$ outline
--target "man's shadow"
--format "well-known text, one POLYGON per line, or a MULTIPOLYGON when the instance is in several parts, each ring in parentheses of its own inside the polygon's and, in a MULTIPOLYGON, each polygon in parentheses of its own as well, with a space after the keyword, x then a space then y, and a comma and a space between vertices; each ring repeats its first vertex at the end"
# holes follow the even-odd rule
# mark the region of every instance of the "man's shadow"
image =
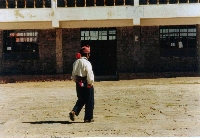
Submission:
POLYGON ((54 124, 58 123, 63 124, 67 124, 80 123, 85 123, 83 122, 76 122, 62 121, 37 121, 35 122, 21 122, 23 123, 36 124, 54 124))

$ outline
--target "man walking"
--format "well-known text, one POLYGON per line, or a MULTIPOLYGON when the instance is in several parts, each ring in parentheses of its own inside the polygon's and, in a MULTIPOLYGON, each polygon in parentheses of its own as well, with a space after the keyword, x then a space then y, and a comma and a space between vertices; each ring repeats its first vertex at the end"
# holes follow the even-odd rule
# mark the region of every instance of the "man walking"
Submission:
POLYGON ((77 101, 71 112, 69 114, 70 119, 73 121, 75 120, 75 115, 78 116, 83 106, 85 105, 85 112, 84 121, 85 123, 89 123, 94 121, 93 118, 94 100, 94 89, 93 85, 94 81, 94 76, 91 63, 88 60, 90 56, 90 46, 86 45, 88 46, 83 46, 80 51, 81 57, 74 62, 73 67, 72 76, 72 80, 76 83, 77 101))

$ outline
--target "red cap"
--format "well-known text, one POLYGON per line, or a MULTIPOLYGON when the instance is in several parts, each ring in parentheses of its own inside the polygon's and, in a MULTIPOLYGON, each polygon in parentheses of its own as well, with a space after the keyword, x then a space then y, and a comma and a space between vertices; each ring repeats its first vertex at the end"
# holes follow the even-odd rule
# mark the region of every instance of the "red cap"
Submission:
POLYGON ((84 46, 83 46, 80 51, 80 53, 90 53, 90 46, 88 45, 84 46))

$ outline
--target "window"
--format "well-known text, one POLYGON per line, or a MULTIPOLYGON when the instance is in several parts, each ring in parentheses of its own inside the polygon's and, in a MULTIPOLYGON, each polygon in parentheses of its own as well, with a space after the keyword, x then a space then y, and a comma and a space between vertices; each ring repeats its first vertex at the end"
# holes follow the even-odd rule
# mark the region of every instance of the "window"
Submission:
POLYGON ((109 40, 116 40, 116 30, 109 30, 109 40))
POLYGON ((94 6, 94 0, 86 0, 86 5, 89 6, 94 6))
POLYGON ((114 0, 109 0, 105 1, 106 5, 107 6, 114 6, 114 0))
POLYGON ((8 30, 10 31, 3 31, 3 59, 6 60, 37 60, 39 57, 39 53, 38 36, 38 32, 36 31, 26 30, 28 31, 14 31, 8 30))
POLYGON ((157 0, 149 0, 149 4, 157 4, 157 0))
POLYGON ((75 1, 73 0, 67 0, 67 7, 75 7, 75 1))
POLYGON ((29 8, 35 8, 33 7, 40 8, 44 7, 48 8, 51 8, 51 0, 0 0, 0 8, 26 8, 24 7, 29 8))
POLYGON ((160 29, 160 40, 161 56, 197 56, 197 52, 196 37, 197 32, 196 31, 196 27, 195 25, 192 25, 188 26, 161 26, 160 29))
POLYGON ((107 40, 108 39, 107 36, 107 31, 106 31, 102 30, 104 31, 99 31, 99 40, 107 40))
POLYGON ((117 5, 124 5, 124 0, 116 0, 115 3, 117 5))
POLYGON ((116 40, 116 29, 92 29, 88 30, 82 30, 81 33, 81 40, 116 40))
POLYGON ((198 3, 198 0, 189 0, 189 3, 198 3))
POLYGON ((104 6, 104 0, 96 0, 96 6, 104 6))
POLYGON ((6 8, 6 1, 4 0, 5 1, 0 0, 0 10, 2 8, 6 8))

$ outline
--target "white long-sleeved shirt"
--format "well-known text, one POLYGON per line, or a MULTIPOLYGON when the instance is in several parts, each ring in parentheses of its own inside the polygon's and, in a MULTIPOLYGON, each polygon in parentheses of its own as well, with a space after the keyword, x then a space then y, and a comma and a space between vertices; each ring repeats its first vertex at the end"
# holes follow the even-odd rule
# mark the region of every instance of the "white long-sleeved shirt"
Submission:
POLYGON ((88 84, 92 84, 93 85, 94 80, 94 76, 91 63, 88 61, 86 57, 81 57, 81 58, 76 60, 73 64, 72 79, 75 83, 76 81, 76 76, 85 77, 87 77, 87 80, 88 84))

